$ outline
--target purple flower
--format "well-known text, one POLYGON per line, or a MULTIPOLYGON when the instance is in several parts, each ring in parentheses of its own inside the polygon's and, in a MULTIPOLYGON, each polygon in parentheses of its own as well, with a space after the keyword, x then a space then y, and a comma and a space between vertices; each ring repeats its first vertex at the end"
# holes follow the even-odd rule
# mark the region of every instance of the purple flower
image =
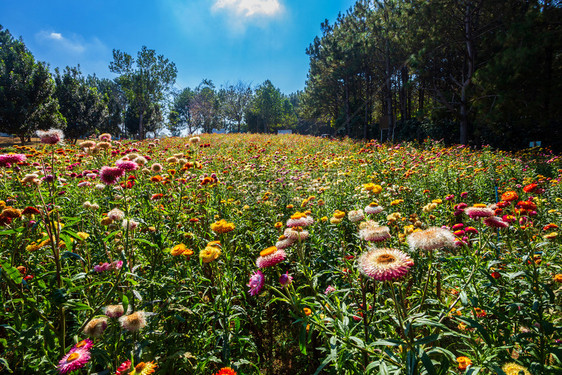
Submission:
POLYGON ((286 273, 281 275, 279 279, 279 281, 283 288, 291 283, 293 279, 293 277, 288 274, 288 270, 286 273))
POLYGON ((264 275, 261 271, 257 271, 251 276, 248 284, 246 285, 250 288, 249 292, 251 296, 255 296, 256 295, 260 292, 264 285, 264 275))
POLYGON ((110 269, 111 265, 109 263, 105 262, 95 266, 93 268, 94 271, 99 273, 104 272, 110 269))

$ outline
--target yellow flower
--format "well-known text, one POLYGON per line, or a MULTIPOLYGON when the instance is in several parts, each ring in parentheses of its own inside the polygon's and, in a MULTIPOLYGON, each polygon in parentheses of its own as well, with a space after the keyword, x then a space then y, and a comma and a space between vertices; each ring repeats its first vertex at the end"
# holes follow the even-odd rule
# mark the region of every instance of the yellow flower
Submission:
POLYGON ((550 239, 548 240, 556 239, 558 235, 558 232, 552 232, 543 236, 544 239, 550 239))
POLYGON ((312 311, 310 308, 306 307, 304 308, 303 309, 303 310, 306 316, 307 316, 311 315, 312 311))
POLYGON ((397 200, 393 200, 390 205, 392 206, 397 205, 404 202, 404 200, 402 199, 395 199, 397 200))
POLYGON ((432 203, 439 204, 443 203, 442 202, 442 200, 440 199, 436 199, 432 200, 432 203))
POLYGON ((88 233, 82 232, 77 232, 77 236, 82 240, 86 240, 90 235, 88 233))
POLYGON ((185 245, 183 243, 179 243, 181 244, 176 245, 171 249, 170 254, 174 256, 176 256, 180 255, 187 249, 185 245))
POLYGON ((522 371, 524 375, 530 375, 529 371, 526 368, 515 363, 506 363, 502 368, 506 375, 519 375, 522 371))
POLYGON ((210 225, 212 231, 216 233, 226 233, 234 230, 235 228, 235 224, 226 222, 226 220, 222 219, 210 225))
POLYGON ((148 375, 154 373, 157 366, 155 363, 151 362, 141 362, 136 365, 134 369, 129 375, 148 375))
POLYGON ((328 217, 324 216, 320 219, 323 223, 324 223, 328 221, 328 217))
POLYGON ((202 262, 205 263, 209 263, 215 260, 219 257, 221 253, 221 249, 218 246, 218 244, 214 244, 211 242, 204 248, 206 249, 201 250, 199 256, 202 262))
POLYGON ((345 216, 345 212, 338 210, 336 210, 333 215, 334 218, 339 219, 343 219, 345 216))

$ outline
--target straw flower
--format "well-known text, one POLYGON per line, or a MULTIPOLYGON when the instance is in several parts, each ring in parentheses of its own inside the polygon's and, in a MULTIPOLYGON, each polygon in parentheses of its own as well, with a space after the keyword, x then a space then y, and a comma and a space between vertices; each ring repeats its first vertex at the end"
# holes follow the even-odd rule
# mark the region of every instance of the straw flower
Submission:
POLYGON ((222 219, 210 225, 212 231, 216 233, 227 233, 234 230, 236 226, 232 223, 228 223, 226 220, 222 219))
POLYGON ((151 362, 141 362, 136 365, 134 369, 129 375, 148 375, 154 373, 157 366, 153 361, 151 362))
POLYGON ((41 139, 41 143, 54 145, 60 142, 64 139, 64 134, 62 130, 52 128, 46 131, 39 130, 36 132, 37 136, 41 139))
POLYGON ((527 368, 524 367, 515 363, 506 363, 502 368, 502 369, 506 375, 520 375, 522 371, 523 375, 530 375, 530 373, 527 368))
POLYGON ((378 249, 372 249, 362 254, 358 261, 358 266, 361 272, 365 275, 379 281, 392 280, 400 278, 406 274, 409 269, 413 264, 413 260, 407 255, 400 250, 387 248, 380 248, 378 249))
POLYGON ((364 213, 362 209, 358 209, 360 210, 353 210, 349 212, 348 213, 348 218, 351 222, 355 223, 363 220, 364 218, 364 213))
POLYGON ((408 244, 410 245, 410 250, 419 249, 429 251, 441 248, 447 247, 449 248, 454 247, 455 241, 455 237, 453 233, 447 229, 436 227, 432 227, 422 231, 414 232, 407 237, 408 244))
POLYGON ((255 296, 256 295, 260 292, 264 285, 264 274, 260 271, 259 270, 253 274, 250 278, 249 283, 246 285, 250 288, 249 292, 251 296, 255 296))
POLYGON ((390 238, 391 237, 390 232, 388 227, 384 226, 380 226, 375 221, 370 220, 361 223, 359 227, 360 229, 359 234, 362 239, 366 241, 380 242, 390 238))
POLYGON ((272 246, 260 252, 260 256, 256 259, 256 264, 258 268, 264 268, 273 266, 281 262, 286 259, 286 254, 284 250, 279 250, 276 246, 272 246))
POLYGON ((138 331, 146 326, 146 313, 143 311, 138 311, 131 314, 119 317, 119 321, 123 329, 128 330, 126 331, 134 332, 138 331))
POLYGON ((58 368, 59 374, 66 374, 72 372, 85 366, 90 359, 90 353, 89 349, 80 348, 78 349, 72 350, 68 353, 59 361, 58 368))
POLYGON ((87 335, 93 337, 100 337, 103 333, 107 327, 107 318, 103 317, 99 318, 93 319, 89 321, 84 328, 83 332, 87 335))

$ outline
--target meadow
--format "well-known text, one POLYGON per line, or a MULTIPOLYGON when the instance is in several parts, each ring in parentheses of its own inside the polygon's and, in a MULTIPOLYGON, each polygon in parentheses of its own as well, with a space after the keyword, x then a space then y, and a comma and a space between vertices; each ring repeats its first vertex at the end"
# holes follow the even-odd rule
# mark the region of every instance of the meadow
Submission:
POLYGON ((562 210, 562 158, 539 148, 515 153, 460 146, 447 147, 429 139, 420 144, 380 144, 293 135, 203 135, 199 137, 136 141, 113 141, 108 134, 73 145, 59 142, 57 132, 43 135, 45 144, 0 147, 0 302, 0 372, 20 374, 274 374, 559 374, 562 369, 562 275, 560 221, 562 210))

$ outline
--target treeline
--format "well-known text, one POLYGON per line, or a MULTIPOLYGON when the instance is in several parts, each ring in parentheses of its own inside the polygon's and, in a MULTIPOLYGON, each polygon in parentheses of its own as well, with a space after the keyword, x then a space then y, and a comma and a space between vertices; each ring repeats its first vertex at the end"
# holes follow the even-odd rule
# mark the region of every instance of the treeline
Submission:
POLYGON ((317 123, 330 125, 337 134, 360 138, 379 138, 397 140, 423 139, 428 136, 451 143, 490 144, 504 148, 528 147, 530 141, 541 141, 560 149, 562 109, 562 41, 561 26, 562 14, 560 1, 516 0, 503 1, 471 0, 387 0, 371 1, 361 0, 332 24, 327 21, 322 24, 322 35, 316 38, 306 51, 310 58, 310 69, 301 107, 301 116, 317 123))
POLYGON ((531 141, 539 141, 558 150, 562 150, 562 7, 560 1, 536 0, 360 0, 332 24, 326 21, 321 25, 321 36, 315 38, 306 51, 311 61, 305 90, 285 95, 268 80, 254 87, 242 82, 217 86, 205 78, 196 88, 174 88, 177 70, 173 62, 144 46, 135 57, 115 49, 109 69, 119 76, 112 80, 91 76, 84 77, 77 66, 49 72, 47 64, 35 60, 22 41, 15 38, 0 26, 0 131, 18 135, 23 141, 36 130, 55 126, 63 129, 70 140, 103 132, 143 139, 148 132, 157 133, 167 129, 173 136, 218 130, 229 132, 272 132, 285 128, 303 134, 328 134, 362 139, 401 140, 443 139, 446 143, 487 144, 507 149, 527 147, 531 141))
POLYGON ((204 80, 196 88, 174 89, 177 72, 175 64, 153 50, 143 47, 136 57, 115 49, 108 69, 119 76, 112 80, 98 77, 94 75, 84 76, 78 67, 67 67, 61 72, 57 67, 52 75, 46 63, 36 61, 22 40, 16 39, 0 25, 0 132, 17 135, 23 143, 39 129, 54 127, 64 129, 66 137, 73 143, 79 138, 107 132, 113 135, 143 139, 148 132, 156 134, 167 129, 174 135, 217 131, 240 132, 270 132, 280 129, 298 130, 299 122, 296 113, 298 106, 298 94, 286 96, 268 80, 254 88, 242 82, 224 85, 217 89, 211 80, 204 80))

